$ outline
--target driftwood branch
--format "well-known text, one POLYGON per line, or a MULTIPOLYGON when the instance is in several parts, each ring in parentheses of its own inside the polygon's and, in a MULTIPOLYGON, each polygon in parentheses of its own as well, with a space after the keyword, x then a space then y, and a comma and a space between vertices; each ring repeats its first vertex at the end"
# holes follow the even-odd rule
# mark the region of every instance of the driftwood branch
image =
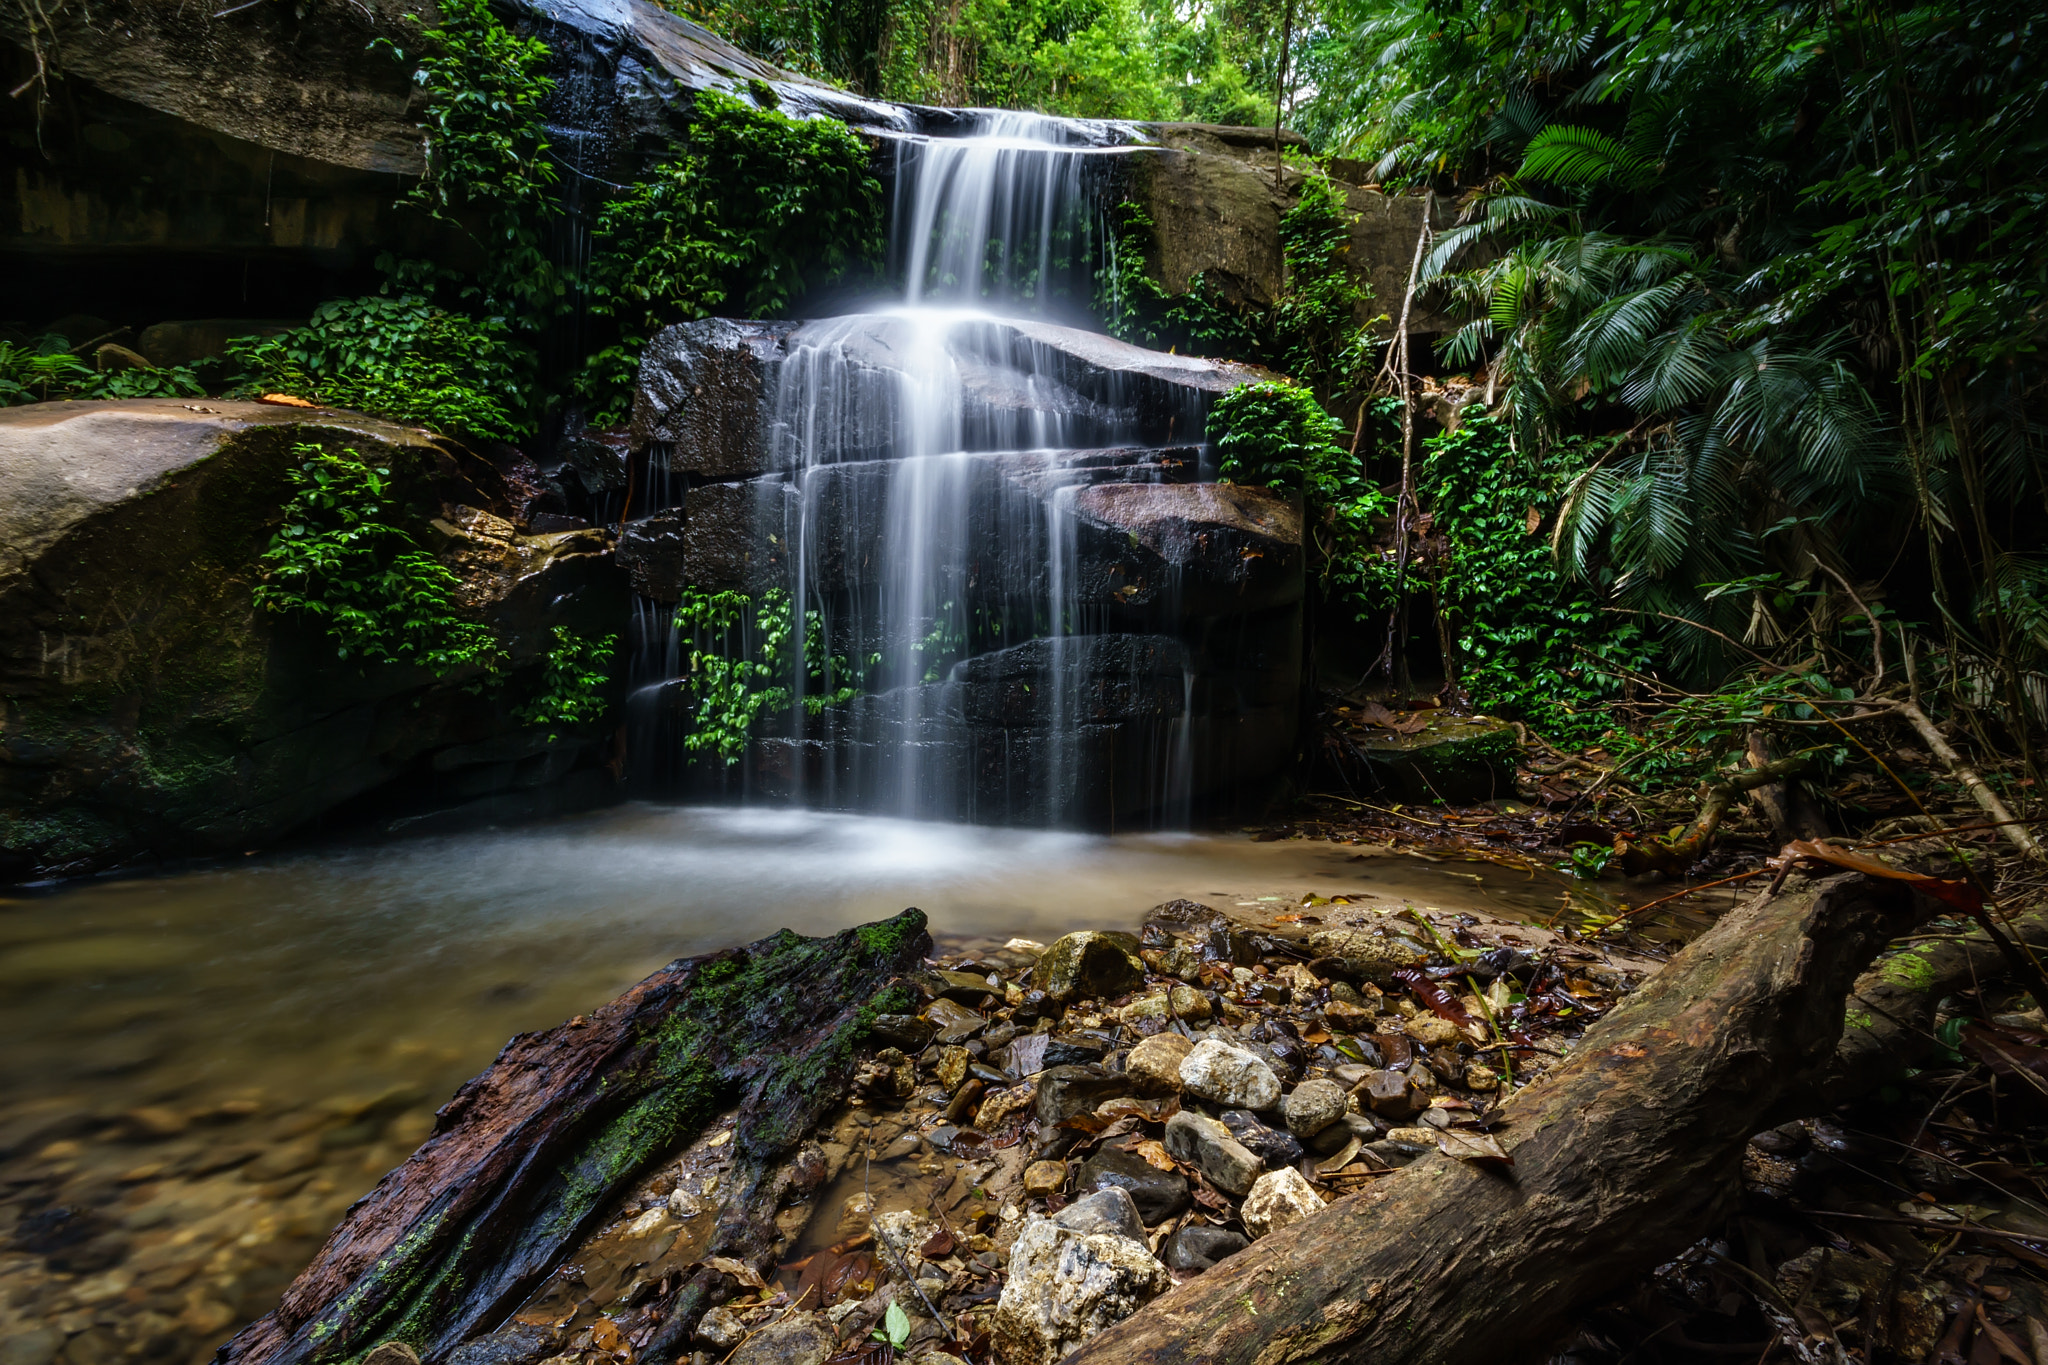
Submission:
POLYGON ((1623 869, 1631 875, 1654 869, 1674 873, 1682 872, 1705 854, 1735 798, 1752 790, 1778 784, 1805 771, 1810 757, 1802 754, 1776 759, 1737 773, 1707 789, 1699 812, 1692 825, 1674 840, 1652 839, 1638 843, 1623 841, 1617 847, 1623 869))
MULTIPOLYGON (((909 910, 893 919, 815 940, 784 932, 755 944, 670 964, 600 1010, 550 1031, 519 1036, 439 1112, 434 1135, 353 1208, 273 1311, 224 1346, 217 1365, 281 1365, 352 1360, 386 1340, 402 1342, 433 1361, 504 1320, 645 1171, 694 1137, 707 1121, 736 1104, 734 1195, 714 1237, 741 1250, 758 1240, 747 1194, 848 1089, 855 1053, 874 1011, 908 1008, 913 995, 898 979, 915 970, 931 946, 921 911, 909 910)), ((693 1281, 677 1309, 701 1311, 707 1284, 693 1281)))
POLYGON ((1231 1258, 1087 1343, 1075 1365, 1276 1365, 1488 1362, 1527 1355, 1564 1331, 1583 1308, 1711 1230, 1739 1188, 1740 1153, 1767 1116, 1808 1087, 1834 1055, 1850 984, 1881 947, 1916 922, 1915 899, 1905 887, 1851 875, 1762 895, 1729 914, 1590 1030, 1568 1062, 1503 1105, 1494 1135, 1513 1157, 1505 1168, 1431 1155, 1231 1258))

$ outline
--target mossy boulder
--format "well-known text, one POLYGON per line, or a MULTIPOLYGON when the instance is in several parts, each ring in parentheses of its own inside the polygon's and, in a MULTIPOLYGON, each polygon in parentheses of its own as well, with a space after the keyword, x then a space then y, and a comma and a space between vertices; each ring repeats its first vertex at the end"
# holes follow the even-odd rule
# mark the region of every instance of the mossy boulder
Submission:
POLYGON ((1145 970, 1136 938, 1124 932, 1081 931, 1064 936, 1048 947, 1033 969, 1034 987, 1043 990, 1049 999, 1063 1005, 1082 998, 1112 998, 1126 993, 1143 983, 1145 970))
MULTIPOLYGON (((621 630, 626 598, 601 532, 526 537, 489 511, 489 469, 428 432, 350 413, 205 399, 39 404, 0 410, 0 813, 0 879, 79 873, 154 857, 236 852, 274 840, 367 793, 403 779, 409 800, 477 787, 464 753, 495 753, 489 742, 527 733, 517 717, 538 658, 557 623, 588 632, 621 630), (406 473, 420 495, 415 536, 459 574, 461 609, 497 628, 514 672, 500 688, 405 665, 342 660, 317 624, 259 608, 260 556, 278 526, 299 444, 346 447, 406 473)), ((557 749, 526 747, 526 758, 492 767, 496 791, 532 791, 576 766, 557 749)))
POLYGON ((1469 802, 1514 796, 1514 762, 1520 746, 1511 724, 1493 717, 1427 712, 1427 723, 1416 733, 1406 734, 1394 729, 1377 729, 1352 737, 1371 771, 1388 791, 1407 803, 1469 802))

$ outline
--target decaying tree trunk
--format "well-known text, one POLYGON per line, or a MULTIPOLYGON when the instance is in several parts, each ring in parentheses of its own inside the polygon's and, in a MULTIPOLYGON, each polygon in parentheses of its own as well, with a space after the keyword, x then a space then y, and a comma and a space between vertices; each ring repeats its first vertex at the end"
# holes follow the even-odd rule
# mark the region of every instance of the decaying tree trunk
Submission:
POLYGON ((1300 1364, 1493 1361, 1525 1357, 1562 1333, 1580 1310, 1709 1231, 1737 1190, 1744 1144, 1789 1097, 1811 1090, 1842 1033, 1845 998, 1860 969, 1919 917, 1914 896, 1901 886, 1850 874, 1765 894, 1730 913, 1589 1031, 1568 1061, 1505 1104, 1495 1136, 1513 1157, 1511 1167, 1428 1156, 1214 1267, 1084 1345, 1074 1362, 1300 1364))
MULTIPOLYGON (((1843 1035, 1833 1057, 1810 1094, 1794 1097, 1783 1118, 1806 1117, 1858 1096, 1897 1078, 1935 1051, 1936 1008, 1945 997, 2009 975, 2010 957, 1984 933, 1977 933, 1913 943, 1858 978, 1849 996, 1843 1035)), ((2016 917, 2003 927, 2010 939, 2039 951, 2048 951, 2048 911, 2037 910, 2016 917)))
POLYGON ((233 1338, 217 1357, 218 1365, 283 1365, 351 1359, 386 1340, 404 1341, 433 1361, 509 1314, 645 1169, 692 1138, 707 1120, 738 1104, 735 1180, 748 1189, 847 1093, 855 1051, 874 1012, 910 1008, 911 992, 899 979, 915 971, 932 947, 921 911, 908 910, 893 919, 813 940, 784 932, 748 946, 670 964, 597 1012, 550 1031, 520 1036, 440 1111, 434 1135, 351 1211, 274 1311, 233 1338))

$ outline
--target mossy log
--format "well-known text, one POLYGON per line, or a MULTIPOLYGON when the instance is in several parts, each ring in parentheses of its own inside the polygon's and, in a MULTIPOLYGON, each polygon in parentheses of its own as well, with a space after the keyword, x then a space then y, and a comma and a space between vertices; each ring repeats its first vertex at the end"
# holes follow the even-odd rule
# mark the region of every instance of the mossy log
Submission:
POLYGON ((1920 918, 1913 894, 1898 885, 1851 874, 1763 894, 1730 913, 1591 1029, 1560 1068, 1505 1102, 1493 1132, 1514 1164, 1474 1164, 1441 1154, 1424 1158, 1218 1265, 1085 1344, 1069 1365, 1222 1365, 1491 1362, 1537 1355, 1585 1308, 1710 1231, 1738 1191, 1741 1153, 1769 1113, 1812 1084, 1834 1055, 1852 982, 1877 952, 1920 918))
MULTIPOLYGON (((1935 1051, 1936 1012, 1944 997, 2010 976, 2007 954, 1981 931, 1912 943, 1859 977, 1850 993, 1842 1039, 1813 1092, 1796 1098, 1782 1116, 1788 1119, 1809 1116, 1903 1077, 1907 1068, 1921 1063, 1935 1051)), ((2040 953, 2048 953, 2048 911, 2036 910, 2015 917, 2002 927, 2012 941, 2040 953)))
POLYGON ((674 962, 594 1013, 549 1031, 518 1036, 441 1110, 429 1140, 353 1208, 274 1311, 239 1333, 216 1357, 217 1365, 294 1365, 355 1360, 383 1341, 403 1341, 430 1362, 497 1324, 520 1304, 638 1176, 736 1104, 736 1179, 746 1192, 848 1091, 856 1049, 876 1013, 907 1009, 913 997, 903 980, 931 950, 924 915, 913 908, 894 918, 814 940, 785 931, 746 947, 674 962))

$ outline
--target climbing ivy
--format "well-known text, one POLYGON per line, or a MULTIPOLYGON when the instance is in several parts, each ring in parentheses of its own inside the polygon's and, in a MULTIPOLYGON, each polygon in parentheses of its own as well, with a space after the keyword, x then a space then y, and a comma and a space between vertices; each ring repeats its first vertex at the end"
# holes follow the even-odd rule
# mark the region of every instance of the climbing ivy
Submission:
POLYGON ((293 449, 298 462, 289 472, 294 493, 285 506, 283 523, 262 555, 268 578, 254 590, 256 600, 271 611, 302 613, 317 619, 334 642, 339 657, 421 665, 439 674, 478 664, 493 673, 502 665, 502 651, 489 627, 464 620, 455 612, 456 576, 395 522, 400 513, 392 469, 372 465, 353 449, 334 451, 303 442, 293 449))
POLYGON ((610 704, 605 693, 618 640, 618 636, 583 637, 564 625, 552 628, 554 644, 543 660, 541 692, 519 712, 522 723, 555 731, 590 725, 602 719, 610 704))
POLYGON ((688 132, 642 180, 605 204, 593 230, 593 253, 585 283, 591 313, 617 319, 618 339, 589 358, 579 389, 596 403, 594 419, 601 424, 622 420, 640 350, 655 331, 670 323, 718 314, 760 316, 784 312, 810 286, 878 262, 882 244, 880 183, 870 168, 869 148, 849 128, 833 120, 798 120, 714 90, 697 94, 688 132))
MULTIPOLYGON (((736 591, 707 592, 687 587, 675 615, 676 627, 687 643, 687 680, 697 705, 684 744, 691 752, 714 752, 728 767, 740 761, 756 726, 764 717, 790 709, 793 662, 788 653, 794 630, 794 605, 787 591, 772 588, 758 598, 736 591)), ((802 703, 811 717, 858 694, 859 688, 841 681, 850 673, 845 660, 826 651, 822 615, 814 611, 805 614, 806 691, 802 703)))
POLYGON ((1281 493, 1301 493, 1320 506, 1330 506, 1352 489, 1354 462, 1340 443, 1342 430, 1309 389, 1290 381, 1278 380, 1240 386, 1217 399, 1210 410, 1207 435, 1221 458, 1220 474, 1227 481, 1265 486, 1281 493))
MULTIPOLYGON (((554 82, 545 73, 550 51, 542 40, 514 35, 494 17, 487 0, 439 0, 437 25, 423 31, 414 79, 423 92, 426 172, 406 200, 438 220, 455 222, 474 232, 480 218, 484 265, 462 292, 492 313, 538 321, 562 304, 566 285, 545 250, 547 223, 561 212, 554 188, 559 180, 543 117, 554 82)), ((403 62, 406 54, 386 39, 379 42, 403 62)))
MULTIPOLYGON (((1446 669, 1477 706, 1534 721, 1558 739, 1589 740, 1612 725, 1602 705, 1621 691, 1624 670, 1644 671, 1652 665, 1651 648, 1636 617, 1603 610, 1611 582, 1571 576, 1554 552, 1549 532, 1568 487, 1598 456, 1593 441, 1564 442, 1537 460, 1512 449, 1505 426, 1481 416, 1425 440, 1414 471, 1416 494, 1429 519, 1404 575, 1403 592, 1432 595, 1449 655, 1446 669)), ((1395 601, 1397 568, 1392 554, 1360 550, 1340 570, 1341 582, 1366 622, 1383 623, 1395 601)), ((1398 401, 1382 404, 1380 418, 1393 428, 1398 401)))

